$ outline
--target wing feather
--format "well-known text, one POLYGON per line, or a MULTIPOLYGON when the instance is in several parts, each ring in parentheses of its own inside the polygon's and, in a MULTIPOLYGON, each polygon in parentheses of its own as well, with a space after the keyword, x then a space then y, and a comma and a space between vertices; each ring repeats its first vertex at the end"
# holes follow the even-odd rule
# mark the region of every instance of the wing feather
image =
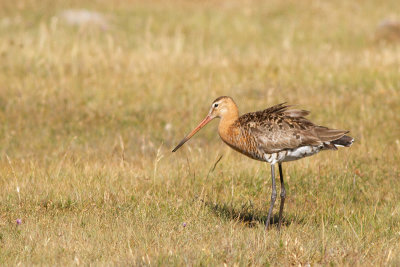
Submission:
POLYGON ((251 134, 255 139, 258 149, 260 153, 274 153, 284 150, 288 150, 310 145, 314 146, 323 145, 324 141, 333 140, 332 138, 339 138, 344 135, 346 131, 328 129, 328 128, 315 125, 305 117, 311 112, 297 109, 289 109, 291 106, 281 103, 265 110, 246 114, 242 116, 238 119, 241 129, 251 134))

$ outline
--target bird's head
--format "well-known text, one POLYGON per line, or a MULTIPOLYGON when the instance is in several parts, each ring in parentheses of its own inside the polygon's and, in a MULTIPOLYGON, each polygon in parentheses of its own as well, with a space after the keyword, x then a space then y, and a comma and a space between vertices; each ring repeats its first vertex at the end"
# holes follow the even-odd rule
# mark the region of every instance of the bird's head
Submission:
POLYGON ((238 110, 237 112, 237 107, 235 103, 231 97, 227 96, 223 96, 219 97, 213 101, 210 109, 209 112, 203 121, 191 132, 174 148, 172 152, 174 152, 177 150, 196 133, 209 122, 215 118, 223 118, 226 116, 233 114, 237 116, 238 110))
POLYGON ((235 103, 231 97, 227 96, 221 96, 214 100, 212 104, 208 115, 211 119, 216 118, 222 118, 226 115, 231 113, 237 109, 235 103))

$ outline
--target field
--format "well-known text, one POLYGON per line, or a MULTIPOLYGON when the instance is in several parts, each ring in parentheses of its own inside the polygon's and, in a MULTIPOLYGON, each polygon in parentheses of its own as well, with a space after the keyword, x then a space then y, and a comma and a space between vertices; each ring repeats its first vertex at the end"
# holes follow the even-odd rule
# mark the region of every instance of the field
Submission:
MULTIPOLYGON (((269 265, 400 266, 400 42, 381 40, 376 33, 379 24, 386 19, 398 19, 398 0, 382 1, 278 1, 216 1, 122 1, 0 0, 0 265, 85 265, 262 266, 269 265), (243 156, 224 145, 217 135, 217 121, 212 122, 175 153, 170 150, 206 115, 213 100, 220 95, 228 95, 234 98, 242 114, 285 101, 311 111, 310 119, 319 124, 350 131, 356 141, 351 148, 320 153, 316 156, 283 165, 287 190, 283 227, 279 233, 275 225, 266 233, 264 226, 270 200, 271 182, 269 165, 243 156), (73 25, 61 15, 67 9, 83 9, 102 13, 104 21, 73 25)), ((273 213, 278 212, 279 196, 273 213)))

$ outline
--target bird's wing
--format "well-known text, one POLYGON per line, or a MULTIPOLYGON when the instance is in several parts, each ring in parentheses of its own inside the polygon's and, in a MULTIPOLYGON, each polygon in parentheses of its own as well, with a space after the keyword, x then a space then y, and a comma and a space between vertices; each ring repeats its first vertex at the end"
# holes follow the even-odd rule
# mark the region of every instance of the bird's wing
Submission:
POLYGON ((240 117, 239 120, 243 130, 248 131, 254 138, 260 151, 264 153, 275 153, 283 150, 294 149, 302 146, 311 145, 322 145, 323 141, 318 136, 315 129, 319 127, 315 125, 304 117, 310 113, 307 111, 294 109, 288 110, 289 106, 282 104, 277 105, 262 111, 246 114, 240 117))
POLYGON ((259 150, 265 153, 273 153, 278 152, 284 150, 288 150, 297 148, 303 146, 310 146, 308 145, 316 146, 324 144, 313 132, 312 130, 282 129, 274 125, 271 132, 265 131, 265 128, 261 128, 259 127, 250 129, 252 133, 256 136, 256 140, 257 144, 259 150))

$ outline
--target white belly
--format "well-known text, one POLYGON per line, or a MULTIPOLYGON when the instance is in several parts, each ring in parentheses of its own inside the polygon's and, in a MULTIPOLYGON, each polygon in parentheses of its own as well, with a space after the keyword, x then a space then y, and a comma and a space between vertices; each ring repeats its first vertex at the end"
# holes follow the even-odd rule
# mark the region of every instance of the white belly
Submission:
POLYGON ((264 154, 264 158, 268 163, 273 164, 283 162, 298 160, 299 159, 313 155, 319 152, 323 147, 321 146, 303 146, 298 148, 290 150, 286 150, 270 154, 264 154))

